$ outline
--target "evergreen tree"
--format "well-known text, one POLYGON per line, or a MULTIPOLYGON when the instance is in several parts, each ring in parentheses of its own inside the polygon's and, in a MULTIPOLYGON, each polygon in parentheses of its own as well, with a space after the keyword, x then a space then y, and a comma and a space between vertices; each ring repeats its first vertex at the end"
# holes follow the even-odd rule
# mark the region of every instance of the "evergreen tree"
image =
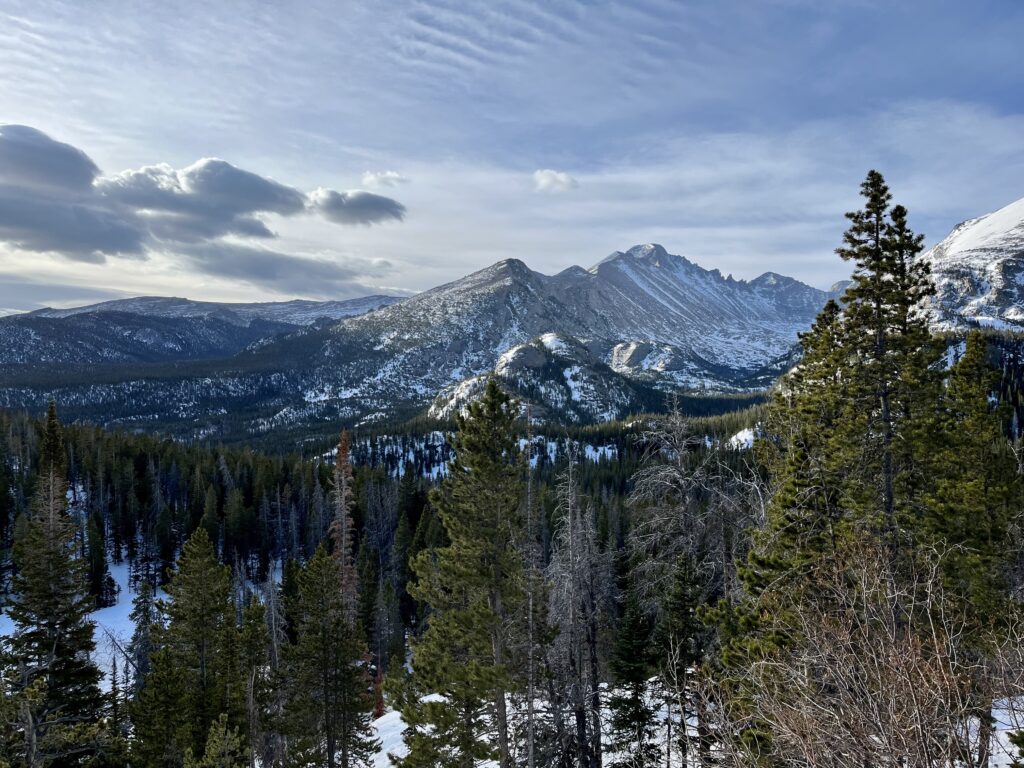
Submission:
POLYGON ((844 504, 865 523, 875 525, 895 551, 905 542, 907 528, 912 528, 919 511, 918 499, 924 478, 922 453, 927 450, 926 429, 928 412, 937 394, 938 380, 931 367, 936 355, 922 301, 935 292, 927 263, 915 257, 921 252, 923 237, 908 229, 906 208, 899 205, 890 207, 891 193, 880 173, 871 170, 861 187, 865 208, 846 214, 851 223, 837 255, 855 264, 852 283, 843 297, 840 379, 844 382, 842 418, 836 428, 832 448, 849 472, 843 495, 844 504))
POLYGON ((206 746, 201 759, 196 759, 190 749, 186 754, 183 768, 250 768, 250 752, 244 747, 243 740, 239 733, 237 728, 230 728, 227 715, 221 714, 215 722, 211 725, 205 742, 206 746))
POLYGON ((205 528, 199 528, 184 545, 176 570, 167 587, 169 599, 159 604, 167 619, 166 626, 154 625, 155 642, 161 649, 152 656, 153 670, 146 679, 135 710, 134 723, 140 748, 139 755, 147 765, 179 765, 186 750, 191 750, 193 755, 204 754, 206 736, 222 712, 233 723, 244 725, 244 684, 239 673, 237 627, 235 623, 235 608, 231 598, 230 569, 218 562, 205 528))
POLYGON ((404 768, 424 766, 465 767, 496 756, 503 768, 512 768, 506 696, 515 684, 510 668, 511 630, 521 600, 523 564, 518 550, 522 537, 520 514, 522 483, 516 439, 517 405, 490 379, 481 398, 468 406, 465 414, 457 417, 458 432, 453 441, 454 456, 443 484, 431 498, 449 540, 447 545, 421 551, 412 566, 418 580, 410 589, 430 610, 427 630, 413 646, 412 674, 397 696, 407 728, 404 736, 410 754, 396 762, 404 768), (422 700, 427 693, 436 695, 430 701, 422 700))
POLYGON ((647 684, 652 672, 651 624, 639 602, 631 596, 627 603, 624 617, 620 623, 610 662, 610 668, 615 686, 608 702, 610 717, 612 744, 619 756, 612 765, 616 768, 643 768, 656 765, 660 758, 660 750, 654 741, 656 724, 655 697, 647 684))
POLYGON ((71 764, 102 752, 106 740, 103 727, 105 703, 98 685, 101 674, 90 658, 95 649, 94 624, 88 617, 94 603, 87 591, 87 564, 78 552, 75 523, 67 511, 64 449, 61 426, 51 401, 42 443, 39 477, 29 519, 25 521, 14 545, 14 561, 17 568, 12 584, 12 594, 7 610, 15 629, 9 641, 9 663, 16 667, 4 676, 10 681, 12 695, 19 700, 16 752, 27 766, 71 764))
POLYGON ((360 630, 349 619, 347 602, 342 591, 342 568, 338 560, 328 555, 322 544, 298 577, 298 592, 292 611, 297 639, 295 645, 286 648, 285 667, 290 693, 285 709, 286 729, 293 737, 292 756, 295 763, 344 768, 368 765, 379 744, 373 737, 370 714, 373 706, 365 645, 360 630))
MULTIPOLYGON (((918 259, 922 238, 910 232, 904 207, 891 205, 891 195, 881 175, 871 170, 861 188, 865 207, 846 215, 851 224, 837 253, 856 266, 841 306, 830 301, 809 333, 801 338, 805 358, 780 384, 765 421, 765 435, 757 447, 773 491, 763 531, 759 532, 742 575, 748 597, 737 606, 724 604, 716 611, 724 642, 723 658, 737 692, 744 690, 746 665, 752 657, 800 639, 786 634, 788 613, 807 603, 825 604, 832 598, 812 575, 819 562, 835 560, 864 537, 884 543, 895 565, 909 571, 914 546, 920 541, 929 479, 930 429, 941 382, 933 367, 937 355, 921 302, 934 292, 926 264, 918 259)), ((744 732, 753 753, 767 753, 766 734, 753 722, 744 732)))
POLYGON ((334 504, 334 514, 328 531, 332 542, 334 557, 339 561, 341 589, 346 608, 346 616, 349 623, 355 622, 358 611, 358 579, 355 561, 355 536, 352 509, 355 503, 353 489, 353 473, 350 459, 349 436, 347 431, 343 431, 338 442, 333 477, 332 499, 334 504))
POLYGON ((133 602, 132 610, 129 617, 134 627, 132 636, 127 647, 127 657, 132 669, 131 698, 136 700, 151 669, 151 659, 154 649, 152 629, 158 618, 153 589, 149 581, 142 581, 133 602))
POLYGON ((997 617, 1006 616, 1008 535, 1021 501, 1022 483, 1005 429, 1008 416, 1006 408, 993 406, 992 399, 997 387, 998 372, 989 365, 987 344, 979 331, 968 335, 963 356, 951 369, 947 385, 938 406, 935 428, 931 431, 933 443, 931 473, 935 480, 922 522, 924 541, 948 548, 943 561, 950 585, 974 611, 975 620, 985 623, 997 617))
POLYGON ((705 603, 696 568, 691 558, 682 556, 677 563, 674 581, 662 607, 661 617, 654 633, 655 653, 667 707, 666 725, 668 730, 667 749, 677 749, 685 762, 691 759, 690 738, 691 723, 697 726, 701 766, 709 761, 711 744, 704 711, 694 685, 709 639, 709 631, 701 616, 705 603))

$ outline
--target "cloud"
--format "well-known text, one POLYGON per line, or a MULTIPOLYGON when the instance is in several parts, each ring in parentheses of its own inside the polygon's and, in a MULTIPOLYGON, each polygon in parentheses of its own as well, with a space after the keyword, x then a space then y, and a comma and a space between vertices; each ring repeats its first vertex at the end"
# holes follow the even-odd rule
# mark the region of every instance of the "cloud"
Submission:
MULTIPOLYGON (((190 261, 209 273, 233 277, 244 251, 220 241, 227 236, 268 240, 277 237, 264 220, 267 215, 293 217, 313 213, 339 225, 367 225, 404 218, 405 207, 393 199, 360 191, 341 193, 321 188, 311 195, 215 158, 205 158, 180 170, 163 163, 105 176, 84 152, 28 126, 0 125, 0 242, 21 251, 53 253, 73 261, 103 263, 108 255, 146 259, 151 252, 191 254, 190 261), (227 261, 219 267, 215 254, 221 253, 227 261)), ((287 268, 302 267, 306 275, 330 282, 341 279, 327 262, 315 262, 263 249, 249 249, 249 267, 265 275, 287 276, 287 268), (281 259, 282 267, 276 271, 269 260, 281 259)))
POLYGON ((360 190, 341 192, 322 188, 313 192, 310 196, 312 207, 333 223, 351 225, 360 224, 369 225, 390 220, 401 221, 405 218, 406 209, 402 204, 390 198, 360 190))
POLYGON ((88 191, 100 170, 84 152, 68 144, 56 141, 42 132, 30 127, 21 125, 0 125, 0 179, 3 183, 34 188, 46 187, 69 191, 88 191))
POLYGON ((185 242, 211 239, 230 234, 249 237, 270 238, 275 236, 257 215, 268 213, 291 217, 306 210, 307 198, 300 191, 238 168, 220 159, 206 158, 178 171, 165 164, 145 167, 98 179, 96 186, 97 193, 113 202, 141 212, 151 233, 158 239, 185 242))
POLYGON ((343 264, 326 260, 291 255, 264 248, 225 242, 212 242, 186 248, 183 253, 186 259, 198 269, 207 274, 271 288, 276 291, 298 293, 310 296, 333 297, 363 295, 374 291, 359 284, 359 278, 387 266, 386 262, 366 263, 354 261, 343 264))
POLYGON ((78 306, 127 296, 126 292, 91 286, 60 283, 19 278, 12 278, 8 275, 0 275, 0 316, 7 314, 37 309, 44 305, 62 306, 71 305, 78 306))
POLYGON ((92 196, 83 195, 77 197, 45 195, 29 187, 0 185, 0 240, 20 250, 57 253, 73 261, 100 263, 109 255, 144 257, 145 230, 133 211, 112 208, 92 196))
POLYGON ((362 186, 372 189, 377 189, 387 187, 395 187, 401 184, 408 183, 409 179, 395 171, 389 170, 374 172, 367 171, 362 175, 362 186))
POLYGON ((556 171, 551 169, 540 169, 535 171, 533 175, 535 191, 545 193, 564 193, 578 186, 577 180, 569 174, 565 172, 556 171))

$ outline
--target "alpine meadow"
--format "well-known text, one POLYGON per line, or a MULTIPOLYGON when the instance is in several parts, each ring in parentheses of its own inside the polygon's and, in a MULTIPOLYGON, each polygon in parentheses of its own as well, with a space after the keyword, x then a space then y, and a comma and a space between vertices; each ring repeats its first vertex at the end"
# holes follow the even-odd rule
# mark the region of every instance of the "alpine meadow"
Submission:
POLYGON ((1017 768, 1024 765, 1024 108, 1024 6, 1012 0, 978 2, 559 0, 170 3, 0 0, 0 768, 1017 768))

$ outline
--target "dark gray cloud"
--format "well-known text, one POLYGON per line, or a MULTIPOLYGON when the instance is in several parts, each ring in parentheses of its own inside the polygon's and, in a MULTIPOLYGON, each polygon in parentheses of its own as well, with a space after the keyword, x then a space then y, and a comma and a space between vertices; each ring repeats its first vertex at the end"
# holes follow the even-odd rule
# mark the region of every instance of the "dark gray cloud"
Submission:
POLYGON ((42 194, 36 189, 0 183, 0 240, 22 250, 59 253, 70 260, 98 263, 103 262, 107 254, 136 257, 144 256, 145 230, 134 211, 112 208, 91 195, 68 196, 42 194))
POLYGON ((369 225, 391 220, 402 221, 407 209, 400 203, 390 198, 360 190, 341 192, 325 189, 317 189, 310 197, 312 206, 330 221, 340 224, 353 225, 369 225))
POLYGON ((31 187, 46 187, 69 191, 88 191, 100 170, 84 152, 68 144, 56 141, 37 129, 21 125, 0 125, 0 180, 8 184, 31 187))
POLYGON ((300 293, 305 295, 336 298, 364 295, 374 290, 359 283, 358 278, 367 274, 367 266, 372 270, 375 265, 341 265, 333 262, 290 255, 262 248, 215 241, 186 248, 183 254, 187 260, 204 273, 274 289, 278 291, 300 293))
POLYGON ((53 283, 22 279, 14 279, 3 275, 0 279, 0 313, 34 310, 51 303, 62 303, 89 304, 112 299, 124 298, 130 294, 124 292, 89 286, 53 283))
POLYGON ((344 279, 330 263, 292 257, 266 249, 227 246, 219 240, 227 235, 268 240, 276 237, 263 218, 270 213, 288 218, 313 212, 341 225, 370 224, 402 219, 406 208, 393 199, 361 191, 341 193, 321 188, 309 196, 296 189, 235 166, 221 159, 205 158, 181 170, 162 163, 105 177, 84 152, 28 126, 0 125, 0 240, 20 250, 55 253, 76 261, 103 262, 108 255, 144 258, 153 250, 183 256, 205 272, 230 277, 241 276, 243 259, 250 258, 247 268, 257 275, 287 280, 290 268, 302 266, 305 275, 318 275, 327 282, 344 279))

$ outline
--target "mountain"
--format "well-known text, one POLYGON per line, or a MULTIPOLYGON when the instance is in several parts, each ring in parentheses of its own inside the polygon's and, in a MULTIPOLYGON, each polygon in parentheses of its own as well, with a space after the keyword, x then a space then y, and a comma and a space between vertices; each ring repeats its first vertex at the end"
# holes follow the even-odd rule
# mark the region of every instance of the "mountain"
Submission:
POLYGON ((173 318, 215 317, 236 325, 247 325, 256 320, 296 325, 308 325, 320 320, 335 320, 360 314, 401 301, 402 297, 383 295, 371 295, 347 300, 328 301, 293 300, 284 302, 234 303, 203 302, 174 297, 143 297, 115 300, 69 309, 42 308, 24 315, 54 318, 65 318, 83 314, 106 313, 120 313, 173 318))
POLYGON ((318 302, 308 301, 238 304, 199 302, 176 298, 144 297, 112 301, 70 309, 46 308, 27 313, 0 318, 0 362, 7 364, 65 363, 82 364, 134 363, 212 359, 230 357, 250 345, 319 321, 329 321, 362 313, 400 301, 396 296, 369 296, 350 300, 318 302))
POLYGON ((1024 329, 1024 197, 992 213, 961 223, 941 242, 921 256, 930 265, 937 292, 931 303, 935 326, 947 329, 976 325, 1016 330, 1024 329))
MULTIPOLYGON (((300 432, 313 423, 362 423, 425 412, 446 416, 491 371, 549 416, 575 422, 598 421, 660 406, 667 392, 688 388, 740 393, 767 386, 791 362, 794 343, 831 294, 771 272, 750 281, 735 280, 650 244, 614 253, 588 269, 574 266, 555 275, 540 274, 516 259, 505 260, 463 278, 369 312, 305 326, 290 325, 217 360, 208 355, 147 363, 139 356, 74 367, 8 365, 0 374, 0 405, 38 407, 51 395, 77 413, 101 421, 144 425, 189 434, 300 432)), ((252 322, 277 323, 286 315, 263 312, 257 320, 246 316, 246 305, 208 305, 180 300, 142 299, 96 305, 80 312, 53 310, 20 319, 78 324, 121 317, 129 307, 151 319, 171 313, 176 321, 236 322, 225 314, 252 322)))
POLYGON ((724 389, 748 388, 749 378, 790 351, 798 332, 807 328, 829 294, 770 272, 749 282, 723 277, 718 270, 706 270, 680 256, 669 255, 661 245, 644 245, 615 253, 587 270, 575 266, 550 277, 534 271, 518 260, 506 260, 454 282, 436 288, 375 313, 339 323, 334 330, 347 338, 372 340, 373 349, 385 352, 393 367, 431 390, 443 382, 440 372, 453 378, 487 369, 510 347, 551 332, 581 340, 595 357, 625 375, 680 386, 712 386, 724 389))

